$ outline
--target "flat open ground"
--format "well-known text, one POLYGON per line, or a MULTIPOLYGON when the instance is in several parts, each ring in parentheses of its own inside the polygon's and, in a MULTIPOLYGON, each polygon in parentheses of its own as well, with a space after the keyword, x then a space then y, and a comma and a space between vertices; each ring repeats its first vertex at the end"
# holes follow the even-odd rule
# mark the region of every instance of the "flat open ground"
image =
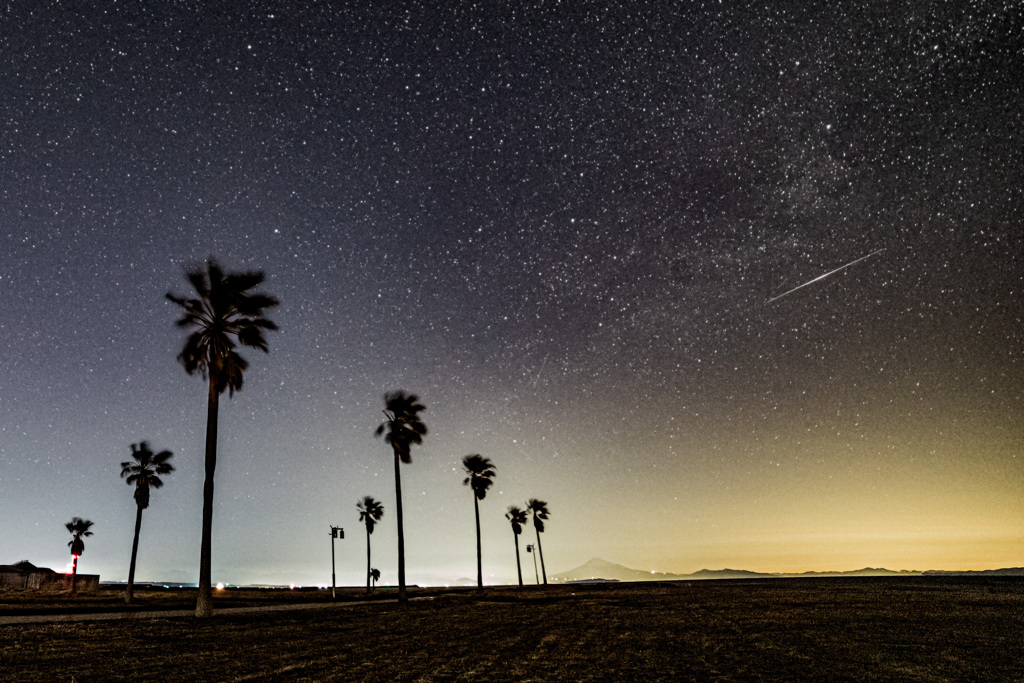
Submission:
MULTIPOLYGON (((1018 578, 920 578, 888 579, 805 579, 585 585, 436 593, 403 607, 388 602, 344 603, 339 608, 217 616, 211 620, 145 618, 143 611, 130 620, 0 626, 0 679, 24 681, 189 680, 518 681, 783 680, 898 680, 903 681, 1024 680, 1024 581, 1018 578)), ((0 594, 0 611, 9 615, 40 610, 38 599, 0 594)), ((142 603, 169 610, 168 597, 143 593, 142 603)), ((226 595, 219 604, 245 602, 244 594, 226 595)), ((299 600, 303 594, 284 591, 279 600, 299 600)), ((278 599, 264 593, 251 599, 272 603, 278 599)), ((188 603, 192 596, 179 594, 173 599, 188 603)), ((323 602, 323 594, 304 597, 323 602)))

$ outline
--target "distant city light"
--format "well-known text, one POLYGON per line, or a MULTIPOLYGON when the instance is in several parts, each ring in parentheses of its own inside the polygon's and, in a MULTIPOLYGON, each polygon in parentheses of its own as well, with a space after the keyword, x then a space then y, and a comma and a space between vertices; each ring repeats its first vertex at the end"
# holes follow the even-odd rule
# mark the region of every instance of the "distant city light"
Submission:
POLYGON ((224 584, 220 582, 218 582, 216 586, 216 589, 219 590, 224 590, 224 584))

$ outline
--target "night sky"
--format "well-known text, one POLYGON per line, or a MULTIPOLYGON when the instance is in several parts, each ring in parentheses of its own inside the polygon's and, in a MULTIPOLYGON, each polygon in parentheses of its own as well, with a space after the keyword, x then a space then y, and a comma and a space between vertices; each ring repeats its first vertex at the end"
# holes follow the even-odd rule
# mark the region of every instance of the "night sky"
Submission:
POLYGON ((344 525, 348 538, 336 545, 339 584, 363 582, 366 544, 355 502, 370 494, 386 506, 372 543, 383 584, 397 580, 393 455, 374 434, 389 389, 418 394, 430 432, 403 471, 408 581, 441 584, 475 574, 473 495, 462 483, 461 457, 478 452, 496 463, 498 478, 481 506, 485 581, 512 582, 516 563, 506 507, 540 497, 553 513, 542 540, 549 575, 598 557, 640 569, 679 573, 727 567, 764 571, 991 568, 1024 565, 1024 9, 1019 2, 716 2, 353 3, 197 2, 5 2, 0 21, 0 565, 24 559, 60 570, 70 561, 64 523, 79 515, 95 523, 79 568, 109 581, 127 578, 135 511, 132 489, 117 476, 133 442, 173 451, 175 468, 144 514, 137 580, 195 582, 198 574, 207 385, 176 362, 185 338, 166 293, 188 294, 184 272, 212 255, 228 270, 263 269, 265 291, 279 298, 268 356, 251 350, 243 391, 221 403, 212 580, 233 583, 330 583, 330 524, 344 525), (863 260, 773 301, 778 295, 870 254, 863 260))

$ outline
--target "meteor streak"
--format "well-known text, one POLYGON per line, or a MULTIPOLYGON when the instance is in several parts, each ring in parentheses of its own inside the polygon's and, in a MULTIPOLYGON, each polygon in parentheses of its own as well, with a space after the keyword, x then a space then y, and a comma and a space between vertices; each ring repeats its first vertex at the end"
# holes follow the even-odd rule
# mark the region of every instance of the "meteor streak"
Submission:
POLYGON ((546 356, 543 361, 538 374, 533 382, 533 388, 536 388, 538 382, 547 360, 548 360, 548 356, 546 356))
POLYGON ((864 256, 815 278, 794 288, 772 298, 767 300, 766 304, 772 302, 800 289, 823 279, 831 275, 879 253, 885 250, 883 248, 864 256))

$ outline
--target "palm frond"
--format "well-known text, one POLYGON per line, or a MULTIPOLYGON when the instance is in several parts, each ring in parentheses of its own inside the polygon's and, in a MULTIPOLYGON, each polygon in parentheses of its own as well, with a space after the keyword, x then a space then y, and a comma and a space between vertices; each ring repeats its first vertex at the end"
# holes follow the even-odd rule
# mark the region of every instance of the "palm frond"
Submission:
POLYGON ((245 346, 258 349, 267 352, 268 346, 261 327, 250 324, 246 324, 239 327, 236 335, 239 343, 245 346))
POLYGON ((224 288, 230 290, 246 291, 255 287, 263 283, 265 276, 262 271, 248 271, 231 273, 225 276, 221 275, 223 282, 224 288))
POLYGON ((278 305, 279 301, 275 297, 262 294, 246 294, 239 297, 236 303, 236 307, 239 313, 244 316, 256 318, 262 314, 263 309, 269 308, 278 305))
POLYGON ((257 327, 265 329, 273 330, 277 330, 278 326, 272 321, 268 319, 262 318, 255 318, 249 321, 249 323, 257 327))

